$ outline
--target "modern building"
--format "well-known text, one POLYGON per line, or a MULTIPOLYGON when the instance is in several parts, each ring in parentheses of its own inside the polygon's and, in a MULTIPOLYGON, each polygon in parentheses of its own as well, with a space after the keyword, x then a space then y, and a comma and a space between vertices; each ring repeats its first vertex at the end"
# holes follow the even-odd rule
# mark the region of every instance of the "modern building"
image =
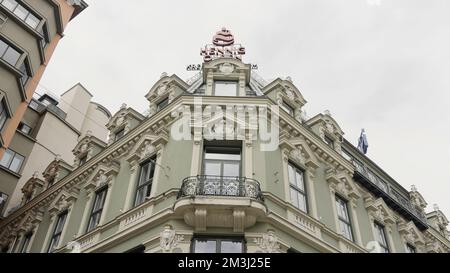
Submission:
POLYGON ((0 159, 7 150, 24 115, 43 74, 52 56, 54 51, 64 34, 65 28, 70 21, 88 6, 81 0, 0 0, 0 159))
POLYGON ((343 137, 344 133, 335 119, 327 112, 307 119, 302 113, 306 100, 290 78, 266 82, 257 76, 251 65, 241 61, 246 48, 234 43, 234 36, 225 28, 214 36, 213 43, 202 50, 204 64, 188 66, 192 70, 199 69, 197 76, 186 82, 175 75, 163 74, 145 96, 150 105, 148 117, 124 106, 109 121, 110 140, 107 145, 90 136, 83 137, 73 149, 76 160, 72 170, 67 170, 65 164, 55 161, 48 167, 44 179, 30 182, 26 191, 39 190, 32 199, 0 222, 0 244, 3 252, 184 252, 309 252, 348 253, 381 252, 450 252, 448 220, 438 208, 427 214, 425 200, 414 187, 409 192, 343 137), (51 183, 51 173, 58 176, 58 180, 45 190, 40 186, 51 183))
MULTIPOLYGON (((106 124, 111 117, 110 112, 104 107, 92 101, 92 94, 80 84, 76 84, 58 98, 52 95, 44 94, 32 99, 6 152, 0 161, 0 193, 2 197, 2 209, 1 213, 8 214, 29 201, 36 192, 26 190, 36 181, 45 179, 45 171, 50 162, 55 160, 59 161, 64 169, 68 172, 72 171, 72 165, 74 161, 74 156, 72 152, 73 147, 78 143, 79 139, 87 135, 97 138, 99 142, 106 144, 108 133, 106 124)), ((52 176, 49 184, 41 185, 45 188, 58 181, 58 177, 52 176)))

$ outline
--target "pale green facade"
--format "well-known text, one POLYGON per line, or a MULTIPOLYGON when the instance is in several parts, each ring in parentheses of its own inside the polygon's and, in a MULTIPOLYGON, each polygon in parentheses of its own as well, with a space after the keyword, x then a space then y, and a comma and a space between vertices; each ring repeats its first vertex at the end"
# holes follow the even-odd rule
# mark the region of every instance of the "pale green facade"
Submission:
MULTIPOLYGON (((250 66, 232 58, 221 58, 204 63, 198 79, 189 84, 174 76, 163 75, 146 96, 150 103, 150 113, 146 117, 125 106, 112 117, 107 126, 111 132, 110 142, 106 144, 90 136, 83 138, 74 150, 78 165, 86 155, 88 161, 69 173, 62 175, 57 161, 53 162, 56 184, 38 194, 27 204, 0 222, 0 242, 4 251, 19 252, 27 235, 31 235, 27 252, 47 252, 55 232, 55 225, 62 212, 68 213, 54 252, 124 252, 140 247, 138 251, 153 252, 190 252, 199 250, 193 242, 197 240, 234 240, 247 252, 375 252, 373 242, 378 241, 374 223, 383 227, 388 252, 407 252, 407 246, 418 252, 450 252, 447 227, 448 221, 439 209, 425 216, 423 209, 426 203, 416 190, 408 191, 404 189, 342 137, 343 133, 336 122, 327 112, 306 120, 301 115, 305 100, 290 80, 277 79, 271 83, 265 83, 255 78, 250 66), (225 118, 203 117, 201 125, 188 121, 188 139, 179 140, 172 129, 178 126, 183 117, 177 110, 182 106, 194 112, 198 98, 202 99, 202 109, 208 105, 268 107, 271 117, 275 119, 277 111, 270 107, 288 103, 294 112, 279 108, 279 123, 277 135, 279 139, 273 150, 264 151, 261 146, 269 141, 260 138, 261 128, 247 127, 239 142, 228 140, 207 142, 202 131, 221 120, 236 121, 233 128, 250 123, 239 119, 237 110, 225 118), (240 156, 238 184, 245 189, 245 194, 218 193, 206 194, 205 185, 213 185, 211 176, 202 177, 207 171, 205 167, 205 146, 226 150, 229 143, 237 143, 240 156), (307 211, 302 211, 293 203, 289 166, 294 166, 302 175, 307 211), (154 168, 150 190, 144 202, 135 206, 136 195, 142 169, 149 160, 154 168), (89 222, 95 208, 94 201, 101 190, 107 188, 98 224, 87 233, 89 222), (237 83, 236 96, 214 96, 216 82, 225 80, 237 83), (336 200, 336 195, 346 203, 351 239, 342 230, 336 200), (254 179, 260 184, 254 196, 251 191, 254 179), (158 104, 165 99, 169 100, 168 106, 158 110, 158 104), (197 188, 195 193, 189 191, 189 181, 197 188), (332 145, 326 144, 325 137, 332 140, 332 145), (124 129, 124 136, 116 137, 124 129)), ((224 184, 224 178, 218 178, 224 184)))

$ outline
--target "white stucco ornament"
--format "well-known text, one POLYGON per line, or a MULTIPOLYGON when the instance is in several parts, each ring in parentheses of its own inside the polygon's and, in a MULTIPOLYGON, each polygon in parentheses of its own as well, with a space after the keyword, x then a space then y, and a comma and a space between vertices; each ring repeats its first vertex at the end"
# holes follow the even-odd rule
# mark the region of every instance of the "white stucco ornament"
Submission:
POLYGON ((143 150, 142 155, 143 157, 147 157, 151 155, 156 149, 156 147, 149 142, 146 142, 144 147, 143 150))
POLYGON ((278 239, 276 235, 274 230, 268 230, 266 234, 263 234, 261 238, 255 238, 254 241, 264 253, 275 253, 279 252, 280 247, 278 241, 278 239))
POLYGON ((178 244, 180 242, 184 240, 184 236, 182 235, 176 235, 176 233, 170 225, 166 225, 163 230, 160 234, 160 246, 163 252, 172 252, 172 251, 178 244))
POLYGON ((287 97, 291 100, 293 101, 295 98, 294 92, 289 88, 287 88, 285 92, 287 97))
POLYGON ((167 83, 166 85, 165 83, 163 84, 159 87, 158 87, 157 91, 157 95, 160 96, 164 94, 168 89, 167 83))
POLYGON ((225 74, 229 74, 235 71, 233 70, 235 69, 233 65, 229 63, 225 63, 221 65, 220 64, 219 71, 225 74))

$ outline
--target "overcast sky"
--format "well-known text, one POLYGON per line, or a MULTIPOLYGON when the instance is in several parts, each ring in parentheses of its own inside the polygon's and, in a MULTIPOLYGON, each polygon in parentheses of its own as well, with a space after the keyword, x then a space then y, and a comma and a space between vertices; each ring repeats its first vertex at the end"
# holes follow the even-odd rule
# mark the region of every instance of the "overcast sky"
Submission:
POLYGON ((200 47, 211 42, 213 34, 223 26, 230 29, 238 42, 248 50, 243 62, 259 64, 259 75, 267 79, 290 76, 308 102, 306 109, 310 117, 328 109, 344 131, 347 139, 356 145, 361 128, 366 128, 369 144, 368 156, 408 190, 413 183, 427 200, 429 212, 435 202, 450 218, 450 114, 450 0, 380 0, 248 1, 197 1, 87 0, 90 6, 70 24, 41 82, 43 87, 58 95, 80 81, 94 95, 94 99, 115 113, 123 102, 143 113, 149 104, 144 97, 163 72, 179 75, 184 80, 195 74, 186 71, 186 65, 201 63, 200 47))

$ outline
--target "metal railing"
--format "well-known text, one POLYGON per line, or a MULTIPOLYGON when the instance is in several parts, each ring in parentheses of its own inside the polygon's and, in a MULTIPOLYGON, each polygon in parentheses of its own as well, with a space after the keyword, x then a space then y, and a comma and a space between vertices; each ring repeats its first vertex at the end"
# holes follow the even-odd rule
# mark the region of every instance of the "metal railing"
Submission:
POLYGON ((183 179, 182 185, 179 193, 178 198, 190 196, 220 196, 243 197, 247 197, 261 201, 264 201, 259 182, 253 179, 242 177, 214 176, 200 175, 198 176, 194 176, 183 179))
POLYGON ((374 174, 368 167, 364 166, 361 162, 354 160, 351 161, 355 167, 357 172, 363 176, 375 186, 391 198, 400 206, 405 210, 412 214, 426 225, 427 225, 427 222, 425 214, 415 207, 408 198, 404 196, 397 191, 386 182, 374 174))

